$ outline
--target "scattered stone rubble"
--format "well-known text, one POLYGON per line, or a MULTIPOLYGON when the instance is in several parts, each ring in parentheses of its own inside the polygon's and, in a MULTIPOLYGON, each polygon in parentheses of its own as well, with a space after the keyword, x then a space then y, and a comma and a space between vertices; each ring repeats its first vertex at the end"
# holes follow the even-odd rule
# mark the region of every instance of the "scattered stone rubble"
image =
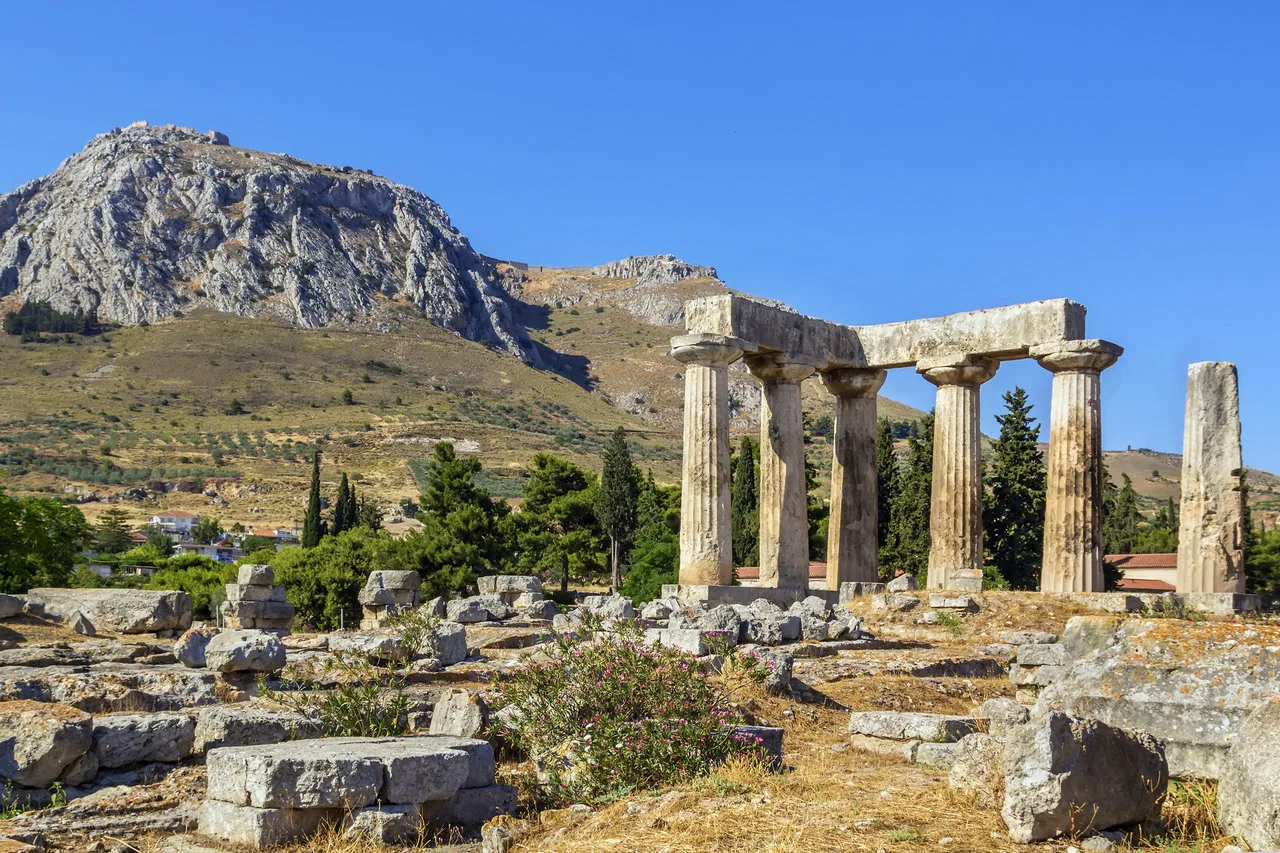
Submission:
POLYGON ((253 629, 273 631, 283 634, 289 633, 294 616, 294 607, 286 601, 286 587, 274 584, 274 571, 270 566, 248 564, 239 566, 237 584, 226 584, 226 599, 219 607, 223 626, 234 629, 253 629))

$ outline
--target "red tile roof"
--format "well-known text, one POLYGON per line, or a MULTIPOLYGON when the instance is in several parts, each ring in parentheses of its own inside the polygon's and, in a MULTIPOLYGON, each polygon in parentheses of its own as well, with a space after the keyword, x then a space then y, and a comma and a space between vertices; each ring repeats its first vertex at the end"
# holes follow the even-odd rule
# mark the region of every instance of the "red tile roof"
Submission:
POLYGON ((1177 587, 1164 581, 1133 578, 1122 578, 1117 583, 1117 589, 1121 591, 1146 592, 1175 592, 1177 587))
POLYGON ((1106 555, 1103 560, 1114 564, 1121 569, 1162 568, 1176 568, 1177 562, 1177 553, 1164 553, 1162 554, 1126 554, 1106 555))
MULTIPOLYGON (((750 567, 740 567, 735 570, 738 580, 758 580, 760 576, 760 572, 759 567, 752 566, 750 567)), ((810 562, 809 567, 809 579, 825 579, 827 571, 827 564, 824 562, 810 562)))

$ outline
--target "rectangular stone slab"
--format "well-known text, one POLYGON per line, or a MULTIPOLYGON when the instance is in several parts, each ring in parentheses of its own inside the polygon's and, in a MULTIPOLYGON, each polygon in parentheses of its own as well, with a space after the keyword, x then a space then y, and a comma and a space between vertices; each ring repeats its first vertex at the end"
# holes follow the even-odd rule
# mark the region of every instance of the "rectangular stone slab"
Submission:
POLYGON ((201 808, 198 827, 202 834, 228 842, 258 849, 282 844, 314 834, 324 823, 339 824, 345 813, 340 809, 263 809, 237 805, 208 799, 201 808))
POLYGON ((784 352, 811 362, 820 370, 842 367, 894 368, 912 365, 921 358, 953 353, 1009 358, 1024 357, 1031 346, 1056 341, 1082 339, 1085 333, 1085 307, 1065 299, 1047 300, 882 325, 851 327, 805 316, 787 309, 731 293, 691 300, 686 303, 686 330, 692 334, 711 334, 743 339, 763 349, 784 352))
POLYGON ((973 718, 928 713, 879 711, 851 713, 849 727, 850 733, 900 740, 919 740, 939 743, 956 741, 968 734, 978 732, 978 725, 973 718))

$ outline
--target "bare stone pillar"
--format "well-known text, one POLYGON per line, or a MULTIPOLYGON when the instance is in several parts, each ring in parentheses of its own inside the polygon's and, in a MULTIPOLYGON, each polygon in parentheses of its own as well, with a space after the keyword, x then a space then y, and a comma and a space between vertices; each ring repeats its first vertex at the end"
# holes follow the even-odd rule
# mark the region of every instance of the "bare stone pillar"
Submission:
POLYGON ((1242 458, 1237 365, 1227 362, 1203 362, 1190 364, 1187 387, 1176 586, 1178 593, 1244 593, 1243 534, 1244 493, 1240 487, 1242 458))
POLYGON ((976 356, 945 356, 919 360, 915 369, 937 388, 934 433, 930 531, 931 541, 928 570, 928 588, 980 591, 982 582, 983 557, 981 479, 980 385, 994 376, 998 363, 993 359, 976 356))
POLYGON ((876 408, 877 394, 886 377, 886 370, 846 368, 822 373, 822 379, 827 388, 837 398, 831 481, 831 496, 827 551, 827 590, 839 590, 840 583, 860 581, 873 582, 878 580, 878 540, 876 445, 876 408))
POLYGON ((814 372, 814 365, 793 360, 778 352, 747 356, 747 367, 762 383, 759 512, 759 536, 760 586, 807 590, 809 562, 807 500, 804 466, 803 422, 800 383, 814 372))
POLYGON ((672 339, 672 356, 684 364, 685 394, 679 584, 729 585, 732 581, 732 550, 730 521, 729 422, 727 366, 742 355, 747 345, 733 338, 705 334, 680 336, 672 339))
POLYGON ((1053 374, 1046 490, 1046 501, 1040 589, 1043 593, 1103 592, 1102 493, 1102 459, 1100 393, 1100 371, 1112 365, 1123 352, 1122 347, 1102 340, 1070 340, 1032 347, 1029 354, 1053 374))

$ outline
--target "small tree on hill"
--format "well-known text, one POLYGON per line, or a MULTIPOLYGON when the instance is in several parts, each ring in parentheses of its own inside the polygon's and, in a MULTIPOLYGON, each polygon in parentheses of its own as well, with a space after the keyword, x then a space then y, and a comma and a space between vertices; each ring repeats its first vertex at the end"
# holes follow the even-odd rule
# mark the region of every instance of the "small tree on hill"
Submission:
POLYGON ((624 428, 617 427, 605 448, 600 484, 596 497, 596 515, 602 527, 611 539, 611 589, 616 592, 622 585, 622 561, 624 549, 634 530, 637 510, 637 486, 624 428))
POLYGON ((313 453, 313 465, 307 505, 300 544, 304 548, 313 548, 317 546, 325 533, 324 523, 321 517, 320 478, 320 457, 318 447, 313 453))

